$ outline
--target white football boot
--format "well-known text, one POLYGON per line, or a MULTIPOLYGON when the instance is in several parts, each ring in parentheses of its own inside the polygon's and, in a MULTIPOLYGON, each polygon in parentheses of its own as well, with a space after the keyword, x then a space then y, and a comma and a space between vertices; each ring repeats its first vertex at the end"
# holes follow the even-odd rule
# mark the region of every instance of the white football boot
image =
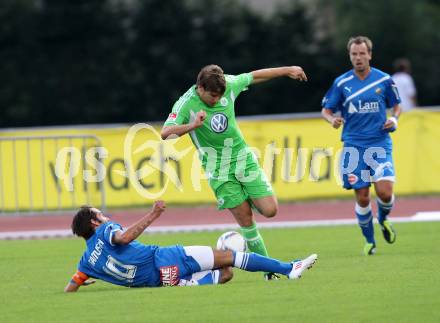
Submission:
POLYGON ((307 269, 309 269, 314 265, 318 258, 318 254, 313 254, 308 257, 302 260, 297 260, 292 262, 292 269, 288 276, 289 279, 297 279, 301 278, 303 272, 307 269))

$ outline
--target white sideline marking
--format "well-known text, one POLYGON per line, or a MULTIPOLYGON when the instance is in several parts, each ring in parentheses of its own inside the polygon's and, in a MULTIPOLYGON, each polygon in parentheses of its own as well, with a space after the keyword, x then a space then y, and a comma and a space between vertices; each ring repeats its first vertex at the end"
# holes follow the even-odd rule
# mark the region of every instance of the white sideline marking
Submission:
POLYGON ((433 211, 429 212, 418 212, 412 217, 414 220, 421 221, 439 221, 440 219, 440 211, 433 211))
MULTIPOLYGON (((223 224, 210 224, 167 226, 154 226, 147 229, 144 233, 161 233, 184 232, 216 231, 225 230, 236 230, 240 227, 235 223, 225 223, 223 224)), ((270 222, 258 223, 258 228, 283 228, 306 227, 327 226, 350 225, 358 224, 356 219, 335 219, 333 220, 321 220, 299 221, 290 221, 270 222)), ((39 231, 28 231, 6 232, 0 232, 0 240, 23 239, 65 238, 68 237, 73 237, 71 230, 43 230, 39 231)), ((440 221, 440 212, 419 212, 410 217, 392 217, 391 221, 395 223, 400 222, 415 222, 436 221, 440 221)), ((377 223, 377 219, 373 220, 377 223)))

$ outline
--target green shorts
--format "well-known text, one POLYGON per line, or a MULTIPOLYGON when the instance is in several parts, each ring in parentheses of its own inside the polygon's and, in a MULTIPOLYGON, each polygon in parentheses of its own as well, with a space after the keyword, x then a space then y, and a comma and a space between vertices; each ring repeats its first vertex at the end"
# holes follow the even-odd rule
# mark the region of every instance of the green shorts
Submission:
POLYGON ((241 177, 234 174, 229 174, 225 179, 216 179, 210 178, 209 183, 215 194, 217 201, 217 207, 219 210, 233 208, 238 206, 248 199, 256 199, 274 195, 272 187, 264 172, 257 163, 253 162, 247 164, 245 173, 246 177, 241 177))

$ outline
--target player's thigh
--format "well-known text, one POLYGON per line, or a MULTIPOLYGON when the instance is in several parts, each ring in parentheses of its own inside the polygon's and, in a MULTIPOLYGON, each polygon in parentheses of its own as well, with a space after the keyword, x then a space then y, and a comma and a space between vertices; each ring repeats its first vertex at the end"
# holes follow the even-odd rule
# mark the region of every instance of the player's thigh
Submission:
MULTIPOLYGON (((241 181, 244 190, 250 198, 252 206, 261 214, 266 217, 271 217, 275 216, 278 210, 278 203, 276 198, 272 187, 266 175, 260 166, 255 162, 250 162, 247 167, 248 174, 254 174, 252 180, 241 181)), ((252 177, 249 175, 247 178, 248 179, 252 177)))
POLYGON ((242 203, 248 199, 248 196, 244 189, 239 181, 235 179, 232 179, 225 182, 219 183, 215 182, 215 183, 211 182, 210 184, 214 191, 217 201, 217 207, 219 210, 224 209, 229 209, 239 207, 242 203))
MULTIPOLYGON (((252 200, 253 201, 261 199, 266 197, 270 197, 274 195, 274 192, 272 186, 262 168, 255 162, 249 162, 247 166, 246 170, 249 175, 244 178, 237 177, 243 187, 243 189, 252 200)), ((270 199, 261 200, 262 207, 271 205, 275 207, 276 198, 268 198, 270 199)))
POLYGON ((383 202, 387 203, 391 201, 393 196, 393 189, 394 183, 393 181, 385 180, 379 180, 381 181, 377 181, 374 183, 376 194, 383 202))

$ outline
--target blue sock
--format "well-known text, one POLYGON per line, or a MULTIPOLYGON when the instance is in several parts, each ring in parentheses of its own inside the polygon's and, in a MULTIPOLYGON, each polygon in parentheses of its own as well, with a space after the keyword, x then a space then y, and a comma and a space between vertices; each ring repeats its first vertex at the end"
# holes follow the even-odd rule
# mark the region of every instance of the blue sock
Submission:
POLYGON ((361 228, 362 232, 368 243, 372 243, 375 244, 374 236, 373 217, 370 204, 366 207, 363 207, 359 206, 356 202, 355 211, 358 221, 359 227, 361 228))
POLYGON ((256 272, 256 271, 277 273, 287 275, 291 272, 292 268, 292 263, 285 263, 275 259, 259 255, 255 253, 235 252, 233 266, 240 269, 251 272, 256 272))
POLYGON ((381 225, 386 220, 393 207, 394 201, 394 195, 393 195, 390 201, 391 202, 386 203, 381 200, 377 197, 378 217, 378 221, 381 225))
POLYGON ((197 281, 198 285, 207 285, 218 284, 219 279, 220 275, 220 271, 219 270, 215 270, 213 271, 209 271, 205 276, 198 280, 197 281))

